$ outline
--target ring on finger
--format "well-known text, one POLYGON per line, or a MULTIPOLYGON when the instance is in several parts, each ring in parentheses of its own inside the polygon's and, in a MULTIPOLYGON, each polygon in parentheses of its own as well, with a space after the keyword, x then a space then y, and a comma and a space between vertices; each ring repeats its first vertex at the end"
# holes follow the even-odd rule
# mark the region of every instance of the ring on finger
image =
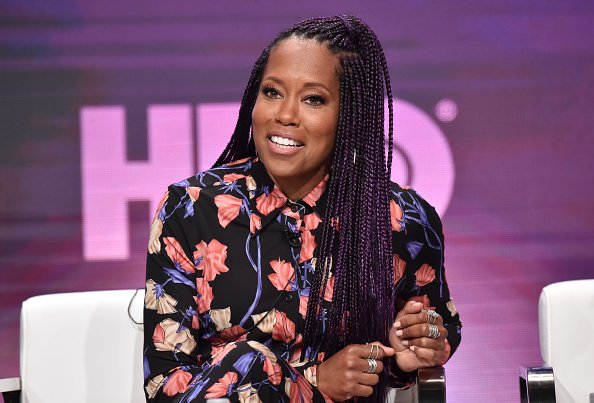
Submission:
POLYGON ((373 372, 374 374, 377 369, 377 361, 374 359, 369 358, 367 359, 368 363, 368 368, 366 372, 367 373, 372 374, 373 372))
POLYGON ((370 351, 367 358, 368 360, 371 359, 372 353, 373 355, 374 344, 371 344, 370 347, 370 351))
POLYGON ((380 347, 378 345, 374 345, 376 348, 375 357, 374 355, 374 360, 378 360, 380 353, 380 347))
POLYGON ((427 311, 427 323, 430 325, 434 325, 439 315, 435 310, 429 309, 427 311))
POLYGON ((432 339, 436 339, 440 337, 441 334, 439 330, 438 326, 437 326, 433 324, 429 324, 429 332, 428 337, 432 339))

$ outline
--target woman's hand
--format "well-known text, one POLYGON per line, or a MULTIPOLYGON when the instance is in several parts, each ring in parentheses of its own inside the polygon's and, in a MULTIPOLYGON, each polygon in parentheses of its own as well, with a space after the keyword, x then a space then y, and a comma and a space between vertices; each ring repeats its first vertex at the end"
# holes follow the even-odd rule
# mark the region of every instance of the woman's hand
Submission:
POLYGON ((395 357, 398 367, 404 371, 410 372, 420 368, 442 365, 447 360, 446 345, 446 337, 448 333, 443 324, 443 319, 438 314, 434 321, 434 325, 438 333, 429 338, 431 330, 430 326, 428 310, 423 308, 423 306, 420 302, 409 301, 397 315, 395 323, 390 331, 389 338, 390 344, 395 352, 395 357))
POLYGON ((394 350, 377 342, 369 344, 350 344, 317 366, 317 388, 333 400, 338 401, 348 400, 353 397, 367 397, 373 393, 373 386, 379 382, 379 375, 384 367, 382 360, 386 357, 394 356, 394 350), (368 359, 374 359, 377 365, 374 371, 370 374, 371 364, 368 359))

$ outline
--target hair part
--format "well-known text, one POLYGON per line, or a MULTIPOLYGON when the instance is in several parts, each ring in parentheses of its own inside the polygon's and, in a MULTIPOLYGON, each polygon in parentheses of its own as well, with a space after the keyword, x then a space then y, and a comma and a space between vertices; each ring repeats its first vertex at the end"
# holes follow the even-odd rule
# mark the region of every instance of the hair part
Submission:
MULTIPOLYGON (((280 41, 292 37, 315 40, 337 55, 340 62, 340 104, 335 145, 331 159, 327 209, 322 224, 322 236, 318 246, 317 268, 314 274, 305 322, 303 352, 307 348, 310 360, 314 358, 322 343, 327 354, 331 355, 349 344, 379 341, 387 345, 389 331, 395 316, 391 227, 389 211, 393 132, 393 110, 391 85, 385 56, 380 43, 373 31, 356 16, 339 16, 305 20, 280 33, 274 41, 264 49, 254 66, 244 93, 235 130, 226 148, 215 164, 216 166, 242 158, 257 156, 251 128, 251 116, 260 88, 263 73, 271 51, 280 41), (332 274, 335 278, 332 308, 322 340, 317 335, 321 333, 319 317, 324 293, 329 275, 325 262, 332 262, 332 274), (384 128, 384 98, 388 103, 389 121, 387 137, 384 128)), ((385 388, 380 387, 375 389, 372 400, 379 401, 383 398, 385 388)), ((385 370, 380 383, 385 385, 386 375, 385 370)))

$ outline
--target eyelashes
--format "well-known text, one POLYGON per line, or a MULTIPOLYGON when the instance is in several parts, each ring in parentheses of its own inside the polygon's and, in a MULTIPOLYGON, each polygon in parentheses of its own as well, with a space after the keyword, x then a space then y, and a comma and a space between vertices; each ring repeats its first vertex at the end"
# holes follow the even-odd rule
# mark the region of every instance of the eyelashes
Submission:
MULTIPOLYGON (((321 95, 313 93, 315 94, 311 94, 305 95, 302 99, 302 101, 309 105, 314 106, 321 106, 326 104, 326 99, 321 95)), ((282 98, 281 93, 274 87, 270 85, 263 85, 261 88, 261 93, 268 98, 273 99, 277 99, 282 98)))

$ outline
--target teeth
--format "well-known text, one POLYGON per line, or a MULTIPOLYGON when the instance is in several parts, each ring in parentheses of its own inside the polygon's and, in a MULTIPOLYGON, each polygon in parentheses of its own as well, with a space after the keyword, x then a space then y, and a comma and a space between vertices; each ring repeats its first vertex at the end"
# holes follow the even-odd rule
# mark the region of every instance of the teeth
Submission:
POLYGON ((303 145, 291 139, 286 138, 278 136, 271 136, 271 141, 280 146, 293 147, 297 147, 303 145))

